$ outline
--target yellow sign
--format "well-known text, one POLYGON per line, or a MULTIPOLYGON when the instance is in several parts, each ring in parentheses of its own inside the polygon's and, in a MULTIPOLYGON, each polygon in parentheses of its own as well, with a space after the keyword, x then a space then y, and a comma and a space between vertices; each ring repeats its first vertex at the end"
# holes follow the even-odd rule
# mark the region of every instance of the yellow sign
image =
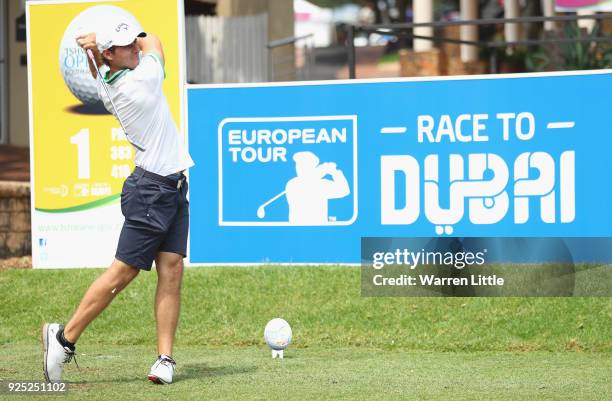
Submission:
POLYGON ((183 75, 182 71, 181 42, 182 0, 122 0, 124 1, 36 2, 28 3, 28 37, 30 74, 31 142, 33 149, 33 161, 34 207, 37 211, 59 213, 86 210, 117 201, 124 181, 133 169, 133 148, 127 141, 118 121, 105 110, 98 98, 96 82, 90 74, 85 53, 76 44, 75 38, 78 34, 94 31, 100 23, 100 9, 132 14, 146 30, 159 36, 164 47, 166 78, 164 84, 164 90, 176 124, 180 123, 183 75))

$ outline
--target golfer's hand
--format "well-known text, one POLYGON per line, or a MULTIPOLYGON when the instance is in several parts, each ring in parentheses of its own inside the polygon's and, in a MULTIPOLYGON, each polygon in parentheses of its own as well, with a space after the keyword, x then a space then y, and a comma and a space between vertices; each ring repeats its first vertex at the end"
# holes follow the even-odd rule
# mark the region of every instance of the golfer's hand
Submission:
POLYGON ((324 173, 325 174, 333 174, 336 170, 336 164, 332 162, 321 163, 321 169, 324 173))
POLYGON ((96 37, 95 33, 86 33, 88 34, 84 34, 77 36, 76 40, 78 45, 86 51, 90 49, 95 52, 97 52, 96 37))
MULTIPOLYGON (((88 33, 77 36, 76 41, 79 46, 86 51, 91 50, 94 56, 97 67, 99 67, 103 64, 102 57, 97 47, 96 41, 96 37, 95 33, 88 33)), ((97 77, 97 72, 95 67, 89 57, 87 57, 89 67, 93 78, 96 79, 97 77)))

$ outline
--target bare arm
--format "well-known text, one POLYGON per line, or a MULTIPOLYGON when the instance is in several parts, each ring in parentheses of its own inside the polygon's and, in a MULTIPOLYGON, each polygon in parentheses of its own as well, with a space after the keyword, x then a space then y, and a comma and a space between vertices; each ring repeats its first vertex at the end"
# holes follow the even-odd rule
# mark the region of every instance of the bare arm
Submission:
MULTIPOLYGON (((103 64, 102 59, 97 47, 96 42, 96 37, 95 33, 88 33, 77 37, 77 43, 86 53, 88 49, 93 52, 98 68, 103 64)), ((90 58, 86 55, 90 71, 94 79, 97 79, 97 74, 96 69, 92 62, 90 58)))
POLYGON ((150 53, 154 53, 158 55, 163 67, 165 64, 165 60, 162 45, 160 39, 155 35, 148 32, 146 37, 141 37, 137 38, 137 43, 141 51, 145 54, 150 53))

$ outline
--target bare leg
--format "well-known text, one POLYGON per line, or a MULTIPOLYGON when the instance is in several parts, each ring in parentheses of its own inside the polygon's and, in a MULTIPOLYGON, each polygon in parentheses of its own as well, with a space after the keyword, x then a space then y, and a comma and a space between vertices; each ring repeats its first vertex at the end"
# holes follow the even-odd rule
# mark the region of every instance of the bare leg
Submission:
POLYGON ((82 299, 78 307, 64 329, 64 337, 71 342, 75 343, 85 329, 111 302, 117 294, 129 284, 139 274, 139 269, 133 267, 115 259, 109 268, 99 277, 92 283, 82 299))
POLYGON ((155 315, 157 326, 158 354, 172 355, 174 338, 178 321, 180 309, 180 293, 184 266, 182 256, 174 253, 165 252, 161 252, 157 254, 156 262, 156 266, 158 277, 155 305, 155 315))

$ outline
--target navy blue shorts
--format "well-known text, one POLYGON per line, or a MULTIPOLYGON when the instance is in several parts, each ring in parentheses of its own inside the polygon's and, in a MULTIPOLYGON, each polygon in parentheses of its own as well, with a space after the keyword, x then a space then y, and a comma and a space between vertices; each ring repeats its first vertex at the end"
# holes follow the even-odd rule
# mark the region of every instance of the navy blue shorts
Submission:
POLYGON ((117 259, 131 266, 144 270, 150 270, 156 255, 160 252, 170 252, 186 256, 187 242, 189 223, 189 204, 187 200, 188 185, 183 174, 179 173, 164 177, 144 170, 137 167, 124 183, 121 198, 121 209, 125 219, 120 235, 116 255, 117 259))

